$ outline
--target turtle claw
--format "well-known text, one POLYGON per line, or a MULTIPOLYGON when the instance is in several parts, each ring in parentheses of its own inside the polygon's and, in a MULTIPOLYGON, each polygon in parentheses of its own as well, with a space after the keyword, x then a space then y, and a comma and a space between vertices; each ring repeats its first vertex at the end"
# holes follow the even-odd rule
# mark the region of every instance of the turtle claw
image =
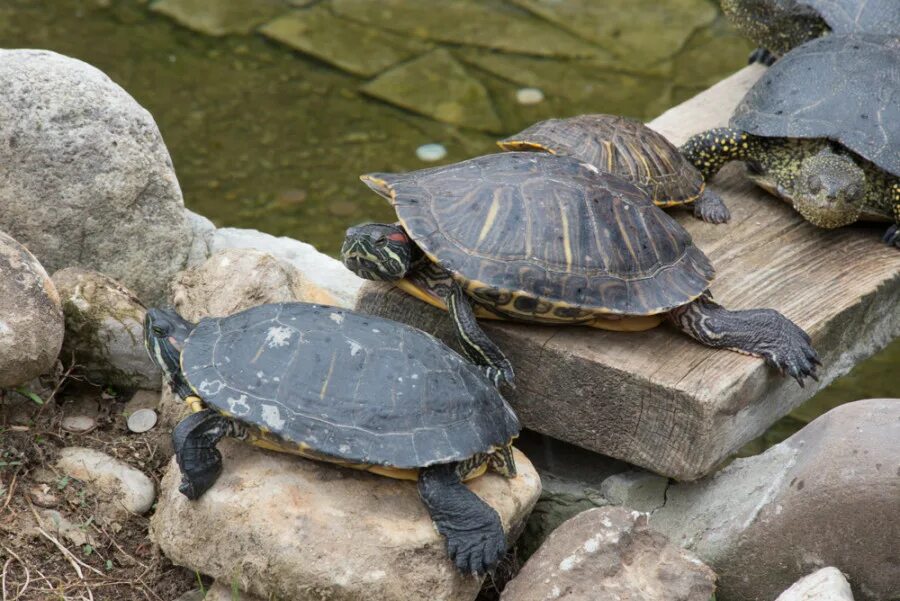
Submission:
POLYGON ((889 245, 900 247, 900 226, 894 224, 888 228, 882 239, 883 242, 889 245))
POLYGON ((771 66, 778 59, 772 53, 765 48, 761 47, 757 47, 748 57, 748 64, 760 63, 766 66, 771 66))
POLYGON ((471 532, 457 533, 452 545, 448 535, 448 553, 461 573, 479 576, 485 574, 494 568, 503 556, 506 550, 506 541, 502 528, 498 524, 495 529, 494 525, 471 532))
POLYGON ((731 214, 729 209, 719 195, 708 189, 706 189, 701 197, 693 203, 693 213, 695 217, 705 222, 715 224, 720 224, 727 223, 731 218, 731 214))

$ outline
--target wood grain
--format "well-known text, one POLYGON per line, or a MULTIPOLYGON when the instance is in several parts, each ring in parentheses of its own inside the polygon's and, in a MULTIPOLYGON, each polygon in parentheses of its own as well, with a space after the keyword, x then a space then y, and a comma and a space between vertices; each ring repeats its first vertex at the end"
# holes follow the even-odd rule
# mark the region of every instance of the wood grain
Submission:
MULTIPOLYGON (((704 347, 668 326, 641 333, 608 332, 578 327, 554 327, 483 322, 490 336, 504 349, 517 371, 518 390, 507 395, 526 427, 680 480, 692 480, 711 472, 724 458, 865 357, 884 347, 900 330, 900 252, 879 242, 884 224, 825 231, 809 225, 788 206, 747 181, 742 164, 730 164, 713 180, 712 187, 723 196, 733 215, 731 223, 717 226, 694 219, 686 209, 672 213, 691 233, 696 244, 709 255, 718 273, 711 289, 716 299, 729 308, 771 307, 785 314, 810 333, 823 361, 820 383, 808 382, 805 389, 764 364, 760 359, 704 347)), ((754 64, 649 123, 678 145, 698 131, 726 124, 734 106, 765 69, 754 64)), ((447 315, 388 286, 369 284, 362 289, 356 308, 413 324, 450 342, 454 340, 447 315)))

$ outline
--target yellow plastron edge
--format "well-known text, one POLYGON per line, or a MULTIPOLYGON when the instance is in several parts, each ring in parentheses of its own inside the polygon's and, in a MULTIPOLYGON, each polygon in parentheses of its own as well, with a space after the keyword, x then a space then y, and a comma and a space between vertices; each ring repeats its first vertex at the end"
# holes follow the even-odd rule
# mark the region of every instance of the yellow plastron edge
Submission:
MULTIPOLYGON (((276 452, 300 456, 311 460, 325 462, 373 473, 395 479, 414 481, 418 480, 419 469, 407 469, 384 466, 346 462, 320 455, 310 450, 308 445, 302 443, 295 446, 290 446, 281 441, 265 438, 265 433, 258 434, 254 433, 246 441, 257 447, 276 452)), ((184 401, 194 413, 204 410, 205 406, 200 398, 196 396, 189 396, 184 401)), ((485 463, 466 477, 466 481, 479 477, 487 471, 487 461, 485 463)))
MULTIPOLYGON (((619 319, 613 319, 598 317, 592 321, 580 325, 606 330, 625 332, 636 332, 648 330, 658 326, 663 320, 663 315, 651 315, 647 316, 630 316, 619 319)), ((406 278, 395 282, 396 286, 408 294, 446 312, 447 308, 443 301, 427 293, 406 278)), ((475 303, 474 312, 477 318, 484 319, 508 321, 512 320, 493 314, 475 303)), ((558 325, 563 325, 567 322, 560 321, 558 325)), ((553 322, 543 325, 557 325, 553 322)))

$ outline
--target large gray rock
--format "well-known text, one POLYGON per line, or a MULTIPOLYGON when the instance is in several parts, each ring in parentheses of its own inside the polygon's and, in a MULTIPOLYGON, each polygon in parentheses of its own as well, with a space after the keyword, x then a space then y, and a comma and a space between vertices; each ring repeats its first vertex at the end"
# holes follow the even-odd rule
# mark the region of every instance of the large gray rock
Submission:
MULTIPOLYGON (((481 578, 459 575, 446 553, 444 539, 437 533, 413 483, 254 448, 242 442, 225 439, 218 447, 223 456, 223 471, 215 485, 196 501, 190 501, 177 490, 182 475, 173 459, 162 483, 157 509, 151 521, 151 538, 173 562, 216 578, 262 598, 403 601, 473 601, 480 587, 481 578)), ((491 472, 467 485, 498 512, 513 542, 540 493, 540 480, 523 453, 515 453, 520 475, 509 480, 491 472)))
POLYGON ((192 231, 183 212, 183 200, 168 152, 152 116, 107 76, 86 63, 51 52, 36 50, 0 50, 0 123, 4 124, 0 149, 0 227, 27 246, 50 272, 73 265, 98 270, 125 284, 144 300, 161 299, 172 276, 186 264, 192 231))
POLYGON ((771 601, 801 577, 824 566, 835 566, 848 575, 856 598, 874 601, 900 597, 900 573, 896 556, 900 532, 900 403, 900 399, 872 399, 845 404, 829 411, 780 444, 757 456, 737 460, 710 478, 668 487, 665 505, 652 514, 651 526, 694 552, 719 575, 720 598, 732 601, 771 601))
POLYGON ((57 290, 44 268, 28 250, 8 235, 0 231, 0 388, 13 387, 26 383, 48 370, 55 362, 63 340, 64 328, 63 315, 57 290))
POLYGON ((850 586, 843 574, 837 569, 833 567, 828 567, 819 570, 799 580, 777 598, 776 601, 854 601, 850 586))
POLYGON ((557 599, 572 601, 592 601, 600 599, 614 601, 708 601, 715 589, 715 574, 691 553, 668 542, 664 536, 648 528, 646 514, 620 507, 607 507, 584 511, 563 524, 553 532, 543 545, 526 563, 515 579, 508 583, 501 597, 502 601, 543 601, 557 599))
POLYGON ((101 273, 77 267, 71 267, 56 272, 53 277, 62 301, 66 324, 66 332, 62 355, 63 361, 69 361, 73 355, 81 373, 94 383, 129 390, 140 388, 159 389, 161 381, 161 372, 150 359, 143 342, 143 323, 145 309, 140 301, 125 287, 101 273))

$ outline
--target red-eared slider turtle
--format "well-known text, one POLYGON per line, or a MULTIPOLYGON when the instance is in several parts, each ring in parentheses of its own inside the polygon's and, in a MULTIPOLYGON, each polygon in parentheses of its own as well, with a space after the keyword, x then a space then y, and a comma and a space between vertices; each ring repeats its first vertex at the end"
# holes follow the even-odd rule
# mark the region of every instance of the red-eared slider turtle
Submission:
POLYGON ((900 246, 900 86, 900 39, 881 36, 829 36, 806 43, 777 62, 751 89, 735 111, 728 128, 718 128, 693 136, 681 149, 708 179, 730 160, 747 161, 749 177, 769 191, 791 203, 802 216, 819 227, 834 228, 861 220, 894 221, 884 238, 886 243, 900 246))
POLYGON ((402 174, 379 173, 362 176, 363 181, 391 202, 399 218, 399 224, 369 224, 349 229, 342 250, 344 265, 365 279, 395 281, 402 289, 429 303, 450 309, 462 347, 474 362, 494 369, 498 377, 511 382, 514 374, 506 357, 478 326, 472 302, 482 315, 549 324, 583 324, 623 331, 647 329, 659 324, 665 316, 680 330, 707 345, 757 355, 799 380, 815 373, 816 355, 805 332, 778 312, 768 309, 729 311, 714 302, 706 291, 714 273, 706 256, 693 243, 688 232, 652 202, 645 189, 573 158, 533 152, 511 152, 483 156, 455 164, 402 174))
POLYGON ((247 440, 262 447, 362 469, 397 478, 418 480, 418 490, 439 532, 446 537, 449 554, 463 573, 482 573, 495 564, 507 546, 498 514, 461 483, 484 472, 488 467, 512 478, 517 474, 510 443, 520 430, 516 415, 482 371, 430 335, 403 324, 334 307, 301 303, 261 305, 223 318, 207 318, 194 325, 170 310, 149 309, 145 322, 145 345, 173 388, 195 411, 177 425, 172 436, 182 479, 179 491, 194 500, 212 486, 221 471, 221 456, 215 446, 225 435, 247 440))
POLYGON ((505 151, 543 151, 558 155, 571 156, 647 188, 656 206, 665 207, 691 204, 696 217, 711 223, 723 223, 729 220, 730 214, 722 199, 706 187, 704 178, 692 164, 662 135, 635 119, 607 114, 591 114, 562 119, 551 119, 539 122, 516 134, 497 143, 505 151))
POLYGON ((758 61, 769 64, 792 49, 806 42, 829 33, 842 34, 862 33, 900 36, 900 1, 896 0, 720 0, 723 12, 733 25, 760 47, 751 56, 751 62, 758 61))

